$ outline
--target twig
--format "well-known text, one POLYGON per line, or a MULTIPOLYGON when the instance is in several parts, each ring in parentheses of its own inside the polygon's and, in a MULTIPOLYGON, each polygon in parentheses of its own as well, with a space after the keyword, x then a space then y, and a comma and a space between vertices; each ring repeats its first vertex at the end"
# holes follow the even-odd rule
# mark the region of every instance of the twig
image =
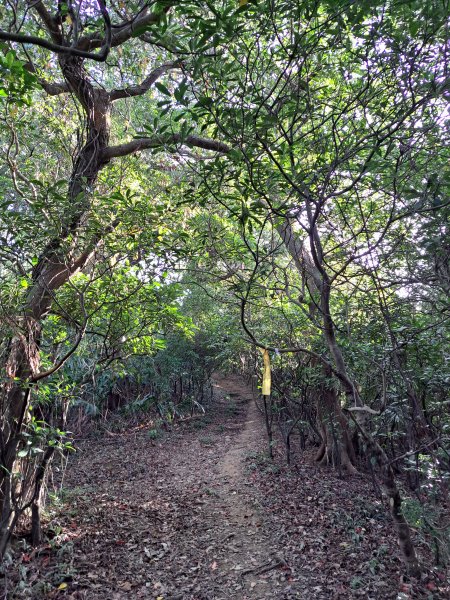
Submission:
POLYGON ((241 577, 251 573, 258 575, 262 574, 274 569, 287 566, 286 562, 283 558, 279 558, 275 562, 271 561, 270 563, 266 563, 258 567, 247 569, 241 572, 241 577))

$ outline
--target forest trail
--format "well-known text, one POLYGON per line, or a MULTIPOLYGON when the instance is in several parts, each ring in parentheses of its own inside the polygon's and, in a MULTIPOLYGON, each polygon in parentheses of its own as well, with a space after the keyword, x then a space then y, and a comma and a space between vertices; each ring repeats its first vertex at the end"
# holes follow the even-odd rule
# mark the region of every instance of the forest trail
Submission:
MULTIPOLYGON (((261 506, 254 502, 250 502, 243 491, 249 485, 245 470, 245 461, 249 454, 256 454, 265 435, 262 417, 255 404, 252 391, 239 377, 216 378, 216 387, 226 395, 239 398, 246 403, 247 411, 244 426, 235 440, 234 446, 228 450, 219 464, 219 477, 220 497, 225 503, 225 527, 229 532, 225 539, 230 541, 229 547, 218 565, 223 577, 229 581, 235 580, 232 586, 236 593, 240 590, 243 598, 273 598, 281 591, 272 579, 263 578, 260 576, 278 568, 286 568, 286 562, 282 555, 274 550, 274 543, 264 530, 264 515, 261 506)), ((211 515, 214 520, 221 519, 220 504, 218 509, 214 506, 211 515)))
POLYGON ((64 485, 71 518, 64 530, 69 532, 61 537, 62 554, 71 552, 68 583, 64 596, 74 599, 120 600, 125 599, 204 600, 297 598, 301 596, 289 592, 289 573, 266 516, 252 491, 245 460, 256 456, 265 442, 264 423, 253 399, 252 390, 237 376, 215 376, 215 400, 205 418, 195 419, 157 440, 152 440, 144 433, 113 435, 81 443, 78 454, 70 461, 64 485))
POLYGON ((296 450, 293 468, 283 466, 282 444, 275 447, 276 461, 268 460, 264 421, 253 399, 252 391, 238 376, 214 376, 214 400, 208 404, 205 415, 192 418, 155 437, 149 423, 119 432, 98 433, 78 442, 78 451, 69 461, 62 487, 54 501, 46 528, 54 533, 50 542, 37 549, 24 549, 17 559, 20 569, 5 583, 7 600, 30 598, 34 600, 274 600, 423 599, 448 597, 444 579, 411 583, 403 579, 394 532, 387 511, 375 494, 368 477, 341 478, 333 469, 318 469, 306 451, 296 450))

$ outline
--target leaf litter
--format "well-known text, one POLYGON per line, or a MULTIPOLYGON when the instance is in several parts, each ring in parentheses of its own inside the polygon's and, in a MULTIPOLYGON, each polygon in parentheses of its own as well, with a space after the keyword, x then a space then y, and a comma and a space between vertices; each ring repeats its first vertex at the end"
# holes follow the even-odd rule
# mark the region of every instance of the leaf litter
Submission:
POLYGON ((179 600, 314 599, 321 600, 354 598, 406 600, 416 598, 434 600, 450 597, 445 571, 431 567, 430 550, 424 545, 418 547, 424 563, 430 565, 420 581, 407 579, 403 574, 395 537, 387 511, 365 475, 344 479, 332 470, 317 468, 309 452, 296 452, 293 468, 284 467, 280 444, 272 462, 263 454, 266 444, 263 420, 253 400, 251 391, 238 376, 216 377, 215 400, 199 428, 194 420, 176 425, 157 444, 143 431, 111 437, 93 436, 79 442, 77 454, 70 459, 58 508, 53 507, 47 530, 55 534, 42 548, 30 549, 23 540, 15 542, 11 564, 4 575, 5 598, 111 600, 134 599, 179 600))

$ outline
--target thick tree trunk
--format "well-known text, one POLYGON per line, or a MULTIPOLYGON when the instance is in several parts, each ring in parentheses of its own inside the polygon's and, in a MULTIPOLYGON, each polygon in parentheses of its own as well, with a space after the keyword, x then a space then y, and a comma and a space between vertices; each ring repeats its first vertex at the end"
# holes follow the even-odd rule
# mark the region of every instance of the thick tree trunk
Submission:
POLYGON ((14 513, 14 501, 18 480, 14 474, 16 458, 21 440, 22 429, 26 418, 30 394, 29 380, 39 367, 39 357, 40 325, 31 317, 24 317, 22 321, 21 331, 11 340, 9 354, 5 368, 6 380, 1 389, 1 425, 0 450, 1 454, 0 485, 1 518, 0 525, 0 557, 8 542, 10 531, 17 518, 14 513))
POLYGON ((356 465, 356 458, 351 438, 347 420, 340 406, 336 391, 329 386, 323 385, 321 391, 320 396, 317 400, 317 411, 322 440, 315 458, 320 465, 330 465, 336 468, 342 468, 346 471, 351 474, 357 473, 356 465))
MULTIPOLYGON (((311 253, 307 251, 304 244, 293 231, 290 220, 286 217, 282 225, 278 226, 278 231, 313 299, 310 305, 310 314, 316 321, 321 320, 323 333, 337 373, 350 403, 362 406, 356 385, 348 375, 344 359, 335 335, 335 329, 330 310, 331 283, 323 265, 322 249, 319 234, 309 201, 306 200, 306 208, 311 229, 310 233, 311 253)), ((364 427, 365 412, 360 412, 355 423, 362 434, 371 454, 378 462, 382 483, 389 500, 390 510, 404 561, 409 572, 413 575, 418 575, 420 571, 414 546, 412 542, 410 528, 401 510, 401 497, 389 459, 374 437, 364 427)), ((350 459, 353 454, 353 445, 345 424, 346 420, 336 394, 333 399, 327 392, 318 405, 319 416, 326 411, 329 416, 322 420, 323 440, 316 458, 322 461, 328 461, 332 455, 330 448, 333 442, 333 432, 326 427, 328 417, 328 423, 339 423, 339 439, 340 449, 339 455, 343 460, 343 465, 354 468, 350 459)))
POLYGON ((91 200, 91 190, 104 163, 103 153, 109 142, 111 104, 107 93, 103 90, 94 88, 89 81, 81 59, 63 54, 60 58, 60 66, 69 87, 79 100, 86 114, 86 141, 78 154, 69 184, 68 197, 71 215, 60 237, 51 241, 43 252, 32 274, 32 285, 24 306, 22 317, 18 318, 18 332, 11 342, 5 370, 7 379, 1 390, 1 431, 0 446, 1 458, 0 481, 1 518, 0 527, 0 558, 6 548, 20 509, 13 507, 12 496, 15 492, 13 474, 18 450, 21 442, 24 422, 29 406, 30 389, 40 366, 39 349, 42 323, 50 310, 54 293, 85 265, 92 253, 92 240, 80 238, 80 227, 87 217, 91 200), (68 235, 72 241, 68 243, 68 235))
MULTIPOLYGON (((296 267, 312 299, 309 303, 309 315, 316 324, 321 325, 325 340, 338 372, 343 374, 343 378, 349 382, 343 357, 335 336, 334 327, 329 308, 330 285, 326 278, 314 262, 313 258, 292 228, 290 221, 287 217, 278 228, 278 232, 296 267)), ((336 391, 332 387, 324 385, 322 389, 321 397, 317 399, 317 408, 320 422, 322 437, 322 442, 316 457, 320 464, 342 465, 348 473, 356 473, 356 459, 348 423, 346 418, 342 411, 336 391)), ((352 400, 355 396, 355 389, 349 383, 346 387, 346 392, 352 400)), ((326 369, 324 374, 326 378, 330 378, 333 374, 326 369)))

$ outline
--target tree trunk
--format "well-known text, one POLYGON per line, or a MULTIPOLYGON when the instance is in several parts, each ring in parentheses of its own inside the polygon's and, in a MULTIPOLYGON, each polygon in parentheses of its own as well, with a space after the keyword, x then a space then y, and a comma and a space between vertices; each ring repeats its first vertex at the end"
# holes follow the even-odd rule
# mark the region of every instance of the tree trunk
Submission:
POLYGON ((0 449, 1 454, 0 485, 1 518, 0 525, 0 558, 8 544, 11 531, 19 516, 15 514, 15 497, 18 480, 14 475, 16 458, 20 443, 22 438, 21 434, 26 417, 29 403, 30 391, 29 379, 35 372, 39 366, 39 359, 40 325, 32 317, 22 319, 21 331, 11 340, 7 362, 5 368, 7 378, 1 389, 1 426, 0 449))
MULTIPOLYGON (((293 230, 290 220, 286 217, 282 224, 278 226, 278 231, 313 299, 310 305, 310 314, 312 319, 321 320, 324 337, 333 360, 335 368, 349 401, 358 405, 362 405, 356 385, 348 375, 344 359, 335 335, 335 329, 330 310, 331 281, 323 266, 322 248, 315 218, 312 213, 310 202, 307 198, 306 206, 310 228, 311 255, 305 247, 305 243, 300 240, 293 230), (319 296, 319 302, 314 300, 314 296, 319 296)), ((379 464, 382 483, 389 500, 390 510, 404 561, 409 572, 416 576, 420 571, 417 558, 411 538, 410 528, 401 511, 401 496, 396 483, 394 473, 388 457, 373 436, 364 428, 365 412, 360 412, 355 420, 358 429, 362 432, 368 448, 379 464)), ((331 455, 330 447, 334 432, 326 427, 326 423, 339 423, 338 443, 340 447, 339 455, 347 469, 354 469, 350 459, 354 452, 344 416, 336 394, 325 393, 323 401, 318 403, 319 416, 325 410, 328 414, 322 422, 323 433, 320 451, 317 455, 321 461, 329 460, 331 455)))
POLYGON ((350 474, 354 474, 358 472, 355 466, 356 458, 351 438, 347 420, 340 406, 336 391, 328 385, 322 385, 320 396, 317 400, 317 410, 322 438, 321 444, 315 458, 321 465, 331 465, 334 467, 342 467, 350 474))
MULTIPOLYGON (((309 303, 309 316, 316 324, 321 326, 325 340, 337 371, 343 375, 344 381, 350 381, 346 371, 345 363, 340 349, 335 337, 334 326, 330 312, 329 302, 330 294, 330 285, 325 273, 315 263, 313 258, 305 247, 305 242, 302 242, 293 230, 289 219, 285 218, 282 224, 278 226, 278 232, 296 267, 312 299, 309 303)), ((317 399, 317 408, 322 430, 322 442, 316 457, 320 464, 342 465, 348 473, 357 473, 355 468, 356 458, 347 420, 342 411, 336 391, 329 386, 323 386, 321 397, 317 399), (337 448, 333 449, 336 444, 337 448)), ((349 383, 346 387, 346 393, 352 400, 358 397, 354 386, 349 383)), ((327 378, 331 377, 332 373, 325 369, 324 373, 327 378)))
POLYGON ((18 318, 18 332, 11 341, 5 370, 7 379, 1 390, 1 412, 2 416, 0 445, 1 459, 0 482, 1 524, 0 558, 2 557, 17 519, 17 508, 13 508, 12 499, 15 484, 12 476, 18 450, 21 442, 24 422, 29 406, 30 390, 40 366, 39 351, 42 323, 50 311, 54 293, 85 265, 92 254, 96 240, 81 239, 80 227, 87 218, 91 200, 91 190, 104 163, 103 154, 109 142, 111 104, 107 93, 103 90, 94 88, 89 81, 81 59, 62 54, 59 59, 61 68, 69 87, 81 103, 86 115, 86 140, 78 154, 69 184, 68 195, 69 204, 72 208, 71 217, 65 225, 61 236, 49 242, 32 273, 32 285, 23 308, 23 316, 18 318), (68 235, 72 241, 68 243, 68 235))
POLYGON ((268 438, 268 452, 270 459, 274 459, 273 448, 273 425, 272 402, 270 396, 263 395, 263 399, 264 411, 266 430, 268 438))

